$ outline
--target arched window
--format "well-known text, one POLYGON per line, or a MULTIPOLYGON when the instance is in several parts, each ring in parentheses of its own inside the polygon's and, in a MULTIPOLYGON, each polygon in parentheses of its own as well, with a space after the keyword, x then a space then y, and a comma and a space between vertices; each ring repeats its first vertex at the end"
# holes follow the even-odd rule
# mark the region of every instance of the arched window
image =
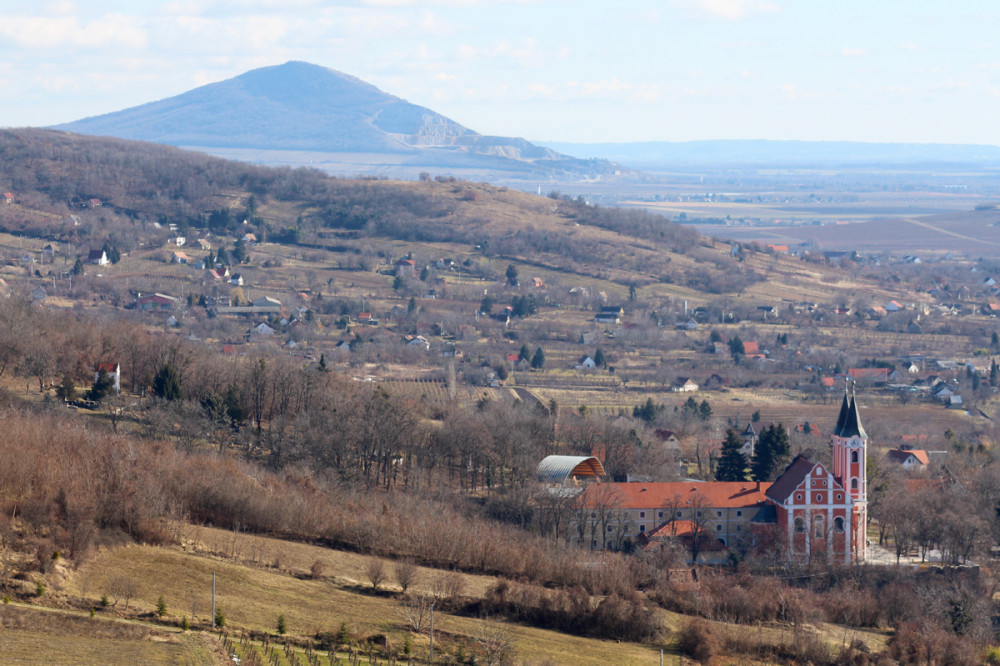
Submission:
POLYGON ((805 520, 801 517, 796 517, 794 520, 794 529, 796 533, 805 533, 805 520))
POLYGON ((815 537, 818 539, 823 539, 825 536, 825 521, 823 515, 816 515, 813 520, 814 524, 815 537))
POLYGON ((852 451, 851 454, 851 463, 858 463, 859 461, 858 451, 852 451))
POLYGON ((858 480, 855 478, 851 480, 851 486, 852 490, 857 490, 858 488, 858 480))
POLYGON ((845 526, 844 517, 836 516, 833 521, 833 528, 835 532, 839 533, 843 533, 845 529, 844 524, 845 526))

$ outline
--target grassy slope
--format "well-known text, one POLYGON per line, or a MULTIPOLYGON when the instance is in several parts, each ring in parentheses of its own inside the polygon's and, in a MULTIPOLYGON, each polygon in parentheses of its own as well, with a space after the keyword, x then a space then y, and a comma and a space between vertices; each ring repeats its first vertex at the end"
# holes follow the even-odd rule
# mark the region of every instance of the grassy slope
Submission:
MULTIPOLYGON (((152 612, 161 593, 165 597, 170 611, 168 619, 190 614, 193 601, 199 621, 208 620, 212 571, 217 573, 217 602, 231 627, 273 631, 278 613, 284 613, 290 634, 311 635, 319 631, 334 631, 345 621, 356 639, 384 632, 393 646, 400 647, 405 634, 399 601, 392 594, 371 594, 365 587, 364 573, 369 557, 314 546, 208 528, 185 527, 181 538, 184 549, 132 546, 103 550, 63 582, 63 594, 86 597, 96 604, 102 592, 103 580, 113 574, 127 574, 141 583, 132 607, 141 612, 152 612), (305 573, 317 559, 325 564, 324 580, 310 580, 305 573)), ((572 636, 556 632, 509 624, 508 628, 520 659, 529 663, 618 664, 654 664, 661 647, 674 656, 674 646, 623 643, 572 636)), ((437 612, 434 625, 439 633, 438 654, 449 653, 455 638, 474 639, 483 624, 478 619, 437 612)), ((859 638, 876 651, 884 647, 884 633, 825 625, 803 629, 827 641, 836 650, 844 639, 859 638)), ((778 628, 725 626, 720 629, 740 636, 749 632, 758 640, 771 643, 790 639, 790 631, 778 628)), ((465 595, 478 598, 493 581, 493 577, 459 574, 465 581, 465 595)), ((676 613, 662 613, 667 635, 671 635, 689 619, 676 613)), ((422 567, 415 588, 426 590, 441 572, 422 567)), ((427 636, 416 636, 413 641, 416 656, 427 655, 427 636)))
MULTIPOLYGON (((64 591, 72 596, 85 596, 94 604, 98 603, 105 578, 123 573, 140 582, 138 596, 130 606, 144 613, 153 611, 161 593, 167 602, 171 617, 191 614, 192 598, 200 621, 210 616, 212 571, 217 574, 217 605, 225 612, 229 627, 273 631, 278 613, 284 613, 290 634, 312 635, 319 631, 336 631, 343 621, 358 638, 385 632, 397 648, 403 643, 403 622, 399 602, 392 596, 370 594, 349 583, 367 558, 309 546, 242 536, 242 553, 250 555, 255 541, 275 556, 286 555, 286 570, 252 567, 200 553, 186 553, 170 548, 131 546, 103 551, 65 582, 64 591), (298 578, 292 573, 304 573, 298 565, 318 558, 330 563, 330 579, 318 581, 298 578)), ((651 663, 659 647, 577 637, 546 630, 510 625, 510 631, 519 654, 537 661, 549 659, 557 663, 599 664, 616 663, 651 663)), ((436 612, 435 631, 473 638, 482 626, 480 620, 436 612)), ((477 596, 484 587, 484 577, 468 577, 467 593, 477 596)), ((427 649, 427 637, 418 637, 414 642, 419 654, 427 649)), ((231 536, 226 532, 215 531, 221 545, 231 536)), ((422 571, 424 587, 428 583, 429 571, 422 571)))

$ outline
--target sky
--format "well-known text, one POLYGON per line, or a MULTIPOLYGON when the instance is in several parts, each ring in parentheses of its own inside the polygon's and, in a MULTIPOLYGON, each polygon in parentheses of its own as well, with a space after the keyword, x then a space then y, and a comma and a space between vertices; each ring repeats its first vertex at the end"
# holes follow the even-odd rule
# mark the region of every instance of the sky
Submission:
POLYGON ((260 67, 298 59, 354 75, 390 93, 432 109, 480 133, 542 141, 611 142, 747 139, 989 144, 1000 143, 1000 2, 985 1, 863 0, 603 0, 357 0, 337 2, 318 0, 125 0, 47 1, 0 0, 0 127, 45 126, 123 109, 174 95, 260 67))

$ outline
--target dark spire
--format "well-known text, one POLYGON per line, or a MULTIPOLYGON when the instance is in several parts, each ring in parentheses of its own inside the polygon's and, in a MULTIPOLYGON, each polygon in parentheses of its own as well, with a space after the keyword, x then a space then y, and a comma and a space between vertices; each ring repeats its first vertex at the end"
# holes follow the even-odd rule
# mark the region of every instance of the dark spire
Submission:
POLYGON ((845 421, 839 434, 840 437, 846 438, 855 437, 867 439, 867 435, 861 423, 857 405, 856 396, 852 395, 848 412, 845 421))
POLYGON ((843 429, 847 419, 849 411, 849 404, 847 387, 845 383, 845 391, 843 400, 836 425, 832 435, 837 436, 841 436, 841 432, 843 429))

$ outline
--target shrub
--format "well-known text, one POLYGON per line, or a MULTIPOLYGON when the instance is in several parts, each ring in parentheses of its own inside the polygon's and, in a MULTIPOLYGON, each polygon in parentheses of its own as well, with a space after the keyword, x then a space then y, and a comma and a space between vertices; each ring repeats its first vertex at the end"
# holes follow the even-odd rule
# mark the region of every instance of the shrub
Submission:
POLYGON ((323 562, 317 559, 315 560, 310 569, 310 574, 312 579, 316 580, 321 579, 325 571, 325 566, 323 562))
POLYGON ((182 631, 188 631, 190 627, 188 619, 186 615, 182 617, 181 626, 182 631))
POLYGON ((221 608, 216 610, 214 618, 216 628, 224 628, 226 621, 225 616, 221 608))
POLYGON ((286 633, 287 629, 285 617, 283 614, 279 614, 277 620, 276 628, 279 635, 283 635, 286 633))
POLYGON ((708 664, 713 656, 719 652, 719 640, 714 631, 713 627, 706 621, 699 619, 693 619, 685 627, 680 635, 679 647, 682 652, 701 664, 708 664))
POLYGON ((156 614, 160 617, 164 617, 167 613, 167 606, 164 598, 161 594, 157 601, 156 614))
POLYGON ((45 592, 45 586, 44 582, 40 580, 36 582, 35 595, 38 597, 42 597, 45 592))

